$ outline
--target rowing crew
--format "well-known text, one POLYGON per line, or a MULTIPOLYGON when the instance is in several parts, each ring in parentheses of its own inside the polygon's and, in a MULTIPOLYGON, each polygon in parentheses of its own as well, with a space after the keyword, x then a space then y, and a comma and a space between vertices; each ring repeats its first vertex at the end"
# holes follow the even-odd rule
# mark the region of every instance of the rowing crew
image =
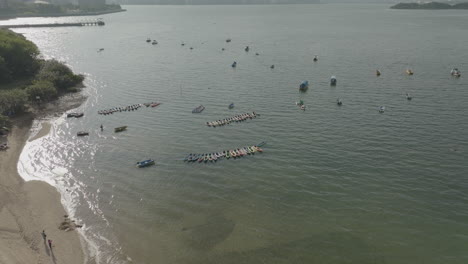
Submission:
POLYGON ((233 150, 228 150, 221 152, 212 153, 198 154, 189 154, 183 161, 194 162, 198 161, 199 163, 203 162, 207 162, 209 161, 211 162, 216 161, 221 158, 226 157, 227 159, 234 158, 238 158, 242 157, 246 155, 252 155, 256 152, 263 152, 263 151, 260 147, 256 146, 248 146, 250 147, 245 147, 233 150))
POLYGON ((98 114, 105 115, 112 114, 116 112, 129 111, 133 111, 137 110, 143 105, 141 104, 135 104, 133 105, 132 105, 124 107, 115 107, 110 109, 104 110, 102 110, 98 111, 98 114))
POLYGON ((232 122, 239 122, 243 121, 257 117, 258 113, 257 115, 255 112, 252 112, 252 114, 249 113, 237 115, 233 117, 227 118, 224 119, 211 122, 206 122, 207 126, 212 127, 214 127, 226 125, 231 123, 232 122))

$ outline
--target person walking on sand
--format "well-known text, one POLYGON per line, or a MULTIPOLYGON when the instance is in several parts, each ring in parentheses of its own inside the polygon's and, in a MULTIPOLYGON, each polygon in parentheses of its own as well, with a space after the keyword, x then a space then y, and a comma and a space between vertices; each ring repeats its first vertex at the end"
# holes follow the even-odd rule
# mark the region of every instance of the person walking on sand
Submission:
POLYGON ((52 250, 52 240, 49 239, 48 242, 48 244, 51 250, 52 250))
POLYGON ((47 236, 45 232, 45 230, 43 230, 41 234, 42 236, 44 241, 45 241, 47 236))

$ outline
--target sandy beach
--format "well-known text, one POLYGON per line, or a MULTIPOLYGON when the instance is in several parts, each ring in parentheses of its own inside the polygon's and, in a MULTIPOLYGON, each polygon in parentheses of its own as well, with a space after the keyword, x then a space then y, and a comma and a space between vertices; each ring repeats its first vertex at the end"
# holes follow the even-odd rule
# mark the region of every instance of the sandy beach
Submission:
MULTIPOLYGON (((26 114, 13 120, 14 125, 8 139, 10 149, 0 152, 0 264, 21 263, 70 263, 83 264, 85 259, 78 231, 63 231, 58 228, 67 213, 60 201, 60 195, 55 188, 44 182, 38 181, 25 182, 19 175, 17 171, 17 165, 20 154, 29 136, 34 115, 26 114), (52 240, 52 251, 40 233, 44 229, 48 239, 52 240)), ((51 124, 44 124, 40 132, 32 140, 48 134, 51 124)))

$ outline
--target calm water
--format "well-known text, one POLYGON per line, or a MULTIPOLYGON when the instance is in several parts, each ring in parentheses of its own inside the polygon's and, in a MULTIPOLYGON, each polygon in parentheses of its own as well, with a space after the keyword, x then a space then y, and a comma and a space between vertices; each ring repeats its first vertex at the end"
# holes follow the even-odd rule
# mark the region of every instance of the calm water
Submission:
MULTIPOLYGON (((467 112, 468 83, 464 74, 459 80, 449 76, 453 66, 468 74, 468 14, 464 11, 395 11, 384 5, 330 5, 254 6, 128 6, 128 12, 103 16, 106 27, 21 29, 17 30, 36 43, 44 55, 67 62, 75 71, 86 74, 88 101, 77 110, 85 112, 85 118, 68 120, 62 117, 55 122, 53 134, 27 145, 19 167, 24 178, 47 180, 58 187, 73 216, 86 225, 82 232, 89 241, 91 258, 101 263, 453 263, 468 263, 468 171, 467 112), (191 152, 203 153, 256 144, 267 140, 263 154, 205 164, 187 164, 180 160, 191 152), (262 116, 244 123, 215 128, 205 127, 204 122, 253 111, 262 116), (97 115, 97 110, 149 101, 162 101, 162 106, 106 116, 97 115), (157 166, 137 170, 133 163, 146 158, 156 158, 157 166), (299 94, 298 85, 307 79, 312 84, 307 93, 299 94), (128 124, 128 131, 114 135, 112 128, 128 124), (78 130, 88 130, 92 134, 84 139, 75 137, 78 130), (207 108, 197 116, 190 111, 201 103, 207 108), (337 75, 339 85, 330 88, 328 82, 331 75, 337 75), (303 99, 308 108, 302 112, 294 103, 303 99), (158 39, 156 47, 145 42, 147 37, 158 39), (414 69, 414 77, 403 74, 406 68, 414 69), (343 98, 343 107, 336 106, 336 98, 343 98), (384 114, 377 112, 380 105, 387 106, 384 114), (405 99, 407 91, 413 95, 412 102, 405 99), (239 62, 236 70, 229 67, 233 61, 239 62), (376 68, 382 70, 382 76, 375 77, 376 68), (315 53, 320 57, 316 64, 312 60, 315 53), (243 49, 247 44, 252 49, 248 54, 243 49), (232 101, 236 106, 231 111, 227 107, 232 101)), ((85 18, 18 19, 9 23, 72 21, 85 18)))

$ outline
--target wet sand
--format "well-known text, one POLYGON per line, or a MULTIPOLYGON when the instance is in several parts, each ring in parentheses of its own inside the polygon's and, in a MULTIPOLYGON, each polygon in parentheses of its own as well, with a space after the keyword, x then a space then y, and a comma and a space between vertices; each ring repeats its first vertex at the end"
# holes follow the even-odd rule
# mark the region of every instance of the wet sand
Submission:
MULTIPOLYGON (((26 263, 54 263, 83 264, 85 259, 78 231, 64 231, 57 229, 67 213, 61 203, 60 195, 55 188, 44 182, 38 181, 30 181, 26 182, 18 175, 17 165, 20 154, 29 136, 32 122, 37 115, 26 114, 13 120, 14 125, 8 138, 9 150, 0 152, 0 264, 6 264, 13 263, 17 264, 26 263), (52 251, 48 246, 41 234, 42 230, 46 231, 47 238, 52 240, 52 251)), ((63 111, 78 105, 84 100, 84 96, 79 100, 75 100, 71 103, 65 100, 60 103, 63 111)), ((43 123, 42 128, 32 140, 37 139, 48 134, 51 126, 49 123, 43 123)))

